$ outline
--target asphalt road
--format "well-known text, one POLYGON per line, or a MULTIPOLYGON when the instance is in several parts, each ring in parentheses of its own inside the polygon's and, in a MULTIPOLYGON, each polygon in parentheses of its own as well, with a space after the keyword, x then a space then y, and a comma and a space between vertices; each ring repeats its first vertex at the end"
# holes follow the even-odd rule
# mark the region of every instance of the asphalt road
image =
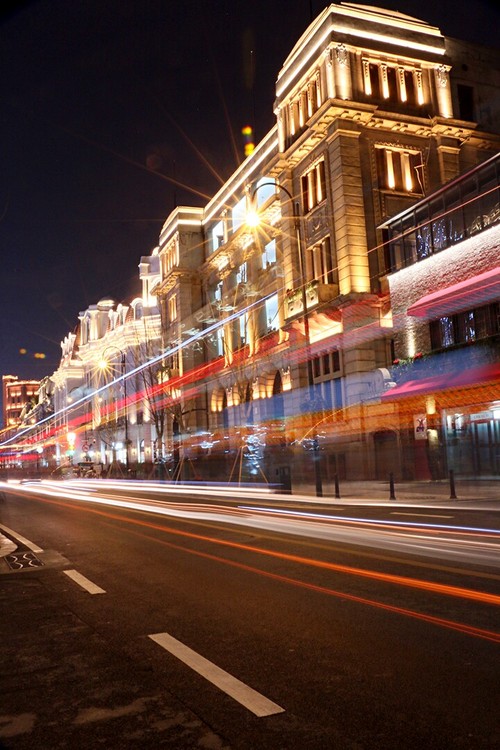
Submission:
MULTIPOLYGON (((404 518, 382 508, 347 509, 341 513, 363 524, 311 517, 333 515, 323 509, 250 498, 170 497, 169 515, 96 502, 74 495, 65 487, 54 496, 42 495, 37 487, 8 495, 0 507, 0 532, 17 544, 18 551, 43 563, 40 567, 11 570, 4 559, 0 577, 2 612, 1 648, 3 668, 0 679, 0 740, 6 748, 106 747, 110 748, 199 747, 203 748, 385 750, 408 748, 479 750, 500 747, 499 707, 499 538, 487 513, 444 519, 436 511, 404 518), (273 506, 293 510, 293 515, 268 513, 273 506), (390 522, 409 522, 410 526, 386 525, 390 522), (369 518, 385 522, 370 527, 369 518)), ((168 505, 143 494, 139 504, 168 505)), ((108 503, 120 500, 122 489, 108 493, 108 503)), ((132 489, 126 496, 139 503, 132 489)))

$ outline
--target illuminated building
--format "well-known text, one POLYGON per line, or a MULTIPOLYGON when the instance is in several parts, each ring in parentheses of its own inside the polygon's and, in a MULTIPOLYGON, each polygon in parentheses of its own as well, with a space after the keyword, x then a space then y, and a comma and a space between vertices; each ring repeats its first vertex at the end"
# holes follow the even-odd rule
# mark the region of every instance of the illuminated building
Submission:
POLYGON ((500 154, 431 194, 404 212, 386 222, 387 242, 385 247, 390 270, 389 281, 395 332, 395 364, 392 369, 396 386, 384 393, 383 400, 397 403, 401 422, 399 430, 385 446, 392 452, 401 452, 404 474, 409 477, 440 478, 447 469, 466 476, 500 475, 500 154))
POLYGON ((151 461, 156 437, 151 426, 151 403, 145 390, 146 374, 128 377, 126 385, 122 376, 134 370, 138 364, 153 358, 160 352, 161 340, 160 314, 152 288, 157 285, 159 277, 159 257, 156 248, 150 255, 141 257, 139 266, 140 294, 127 303, 119 303, 109 298, 105 298, 81 312, 75 332, 69 333, 61 344, 62 356, 58 370, 54 374, 54 449, 57 462, 63 462, 70 451, 75 463, 90 462, 102 464, 107 467, 114 461, 126 466, 128 457, 133 464, 151 461), (69 446, 67 435, 75 433, 73 448, 69 446))
MULTIPOLYGON (((313 482, 311 451, 319 443, 323 478, 386 479, 389 472, 412 479, 421 474, 412 438, 425 416, 442 407, 430 402, 415 412, 416 426, 401 412, 395 389, 393 360, 431 351, 407 308, 418 263, 399 270, 385 242, 391 217, 415 217, 405 213, 461 174, 482 164, 500 151, 500 66, 499 53, 445 37, 438 28, 396 12, 349 3, 327 7, 307 28, 277 73, 275 108, 276 124, 204 207, 177 207, 165 220, 156 251, 141 262, 142 296, 132 304, 104 300, 81 313, 77 332, 63 342, 63 358, 54 379, 61 432, 76 432, 75 450, 91 436, 104 463, 111 461, 109 444, 124 464, 124 417, 128 422, 131 458, 141 464, 160 456, 171 460, 179 477, 182 471, 218 478, 264 477, 279 481, 292 466, 294 481, 313 482), (97 365, 106 349, 115 351, 115 374, 104 377, 97 365), (84 399, 70 418, 64 404, 75 387, 84 399), (119 361, 123 353, 128 377, 125 397, 119 361), (250 210, 258 215, 258 224, 249 225, 250 210), (150 370, 149 385, 140 374, 150 370), (407 270, 411 280, 400 283, 407 270)), ((478 266, 455 283, 493 269, 477 259, 478 266)), ((419 299, 436 292, 431 274, 419 299)), ((440 412, 435 422, 451 415, 440 412)))
POLYGON ((13 428, 19 426, 22 421, 22 415, 28 405, 34 402, 40 383, 36 380, 22 380, 16 375, 2 375, 2 382, 3 412, 3 424, 4 428, 13 428))
MULTIPOLYGON (((275 108, 277 123, 207 205, 195 215, 187 208, 177 209, 166 222, 161 238, 162 280, 158 292, 167 308, 175 299, 176 319, 167 323, 167 336, 178 337, 184 321, 196 317, 200 288, 204 306, 199 317, 202 326, 217 325, 206 338, 204 355, 210 367, 194 405, 185 399, 190 434, 206 429, 233 453, 249 431, 260 445, 269 446, 268 424, 289 444, 300 445, 293 459, 296 468, 303 463, 308 436, 323 431, 324 474, 328 480, 336 473, 351 478, 386 477, 391 468, 383 448, 387 430, 398 430, 398 410, 380 397, 392 385, 393 321, 381 224, 445 183, 499 151, 497 92, 500 85, 498 54, 446 38, 439 29, 399 13, 366 6, 345 4, 328 6, 310 25, 285 61, 277 79, 275 108), (312 360, 316 396, 312 404, 307 389, 306 353, 312 360), (249 209, 259 211, 260 228, 252 232, 244 219, 249 209), (302 287, 305 283, 310 345, 306 349, 302 287), (208 405, 208 421, 199 404, 204 398, 208 405)), ((179 375, 188 371, 180 353, 179 375)), ((272 461, 290 461, 290 456, 279 456, 272 461)), ((391 467, 400 476, 400 465, 391 467)))

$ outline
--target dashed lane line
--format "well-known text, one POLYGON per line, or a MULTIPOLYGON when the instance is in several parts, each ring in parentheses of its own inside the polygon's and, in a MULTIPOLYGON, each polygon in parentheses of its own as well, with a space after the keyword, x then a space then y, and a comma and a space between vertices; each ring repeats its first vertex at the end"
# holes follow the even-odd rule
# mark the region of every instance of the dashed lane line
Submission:
POLYGON ((221 690, 259 717, 264 717, 284 712, 284 709, 213 663, 167 633, 156 633, 148 636, 155 642, 221 690))
POLYGON ((44 550, 37 545, 22 536, 8 527, 0 524, 0 529, 4 531, 13 537, 19 542, 29 548, 32 552, 37 553, 42 553, 44 550))
POLYGON ((86 591, 91 594, 99 594, 106 593, 106 591, 95 584, 87 578, 75 570, 73 569, 63 571, 64 573, 86 591))

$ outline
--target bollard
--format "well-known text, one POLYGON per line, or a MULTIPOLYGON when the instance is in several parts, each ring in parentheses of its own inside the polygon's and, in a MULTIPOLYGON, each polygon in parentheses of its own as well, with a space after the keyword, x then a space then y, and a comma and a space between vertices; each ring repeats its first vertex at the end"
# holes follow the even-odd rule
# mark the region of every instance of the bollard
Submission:
POLYGON ((457 497, 455 487, 454 471, 449 469, 450 494, 450 499, 457 499, 457 497))
POLYGON ((395 500, 396 498, 395 494, 394 481, 394 476, 392 472, 389 475, 390 499, 389 497, 390 500, 395 500))
POLYGON ((338 474, 335 474, 334 476, 335 490, 335 499, 340 499, 340 492, 338 474))

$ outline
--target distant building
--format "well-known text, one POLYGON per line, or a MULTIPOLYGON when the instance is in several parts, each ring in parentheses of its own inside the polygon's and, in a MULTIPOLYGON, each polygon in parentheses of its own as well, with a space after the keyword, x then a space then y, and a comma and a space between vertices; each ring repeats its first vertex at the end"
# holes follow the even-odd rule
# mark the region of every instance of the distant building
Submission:
POLYGON ((3 428, 14 428, 18 426, 22 423, 23 413, 36 404, 36 397, 40 385, 40 381, 34 380, 22 380, 16 375, 2 375, 2 382, 3 412, 3 428))

